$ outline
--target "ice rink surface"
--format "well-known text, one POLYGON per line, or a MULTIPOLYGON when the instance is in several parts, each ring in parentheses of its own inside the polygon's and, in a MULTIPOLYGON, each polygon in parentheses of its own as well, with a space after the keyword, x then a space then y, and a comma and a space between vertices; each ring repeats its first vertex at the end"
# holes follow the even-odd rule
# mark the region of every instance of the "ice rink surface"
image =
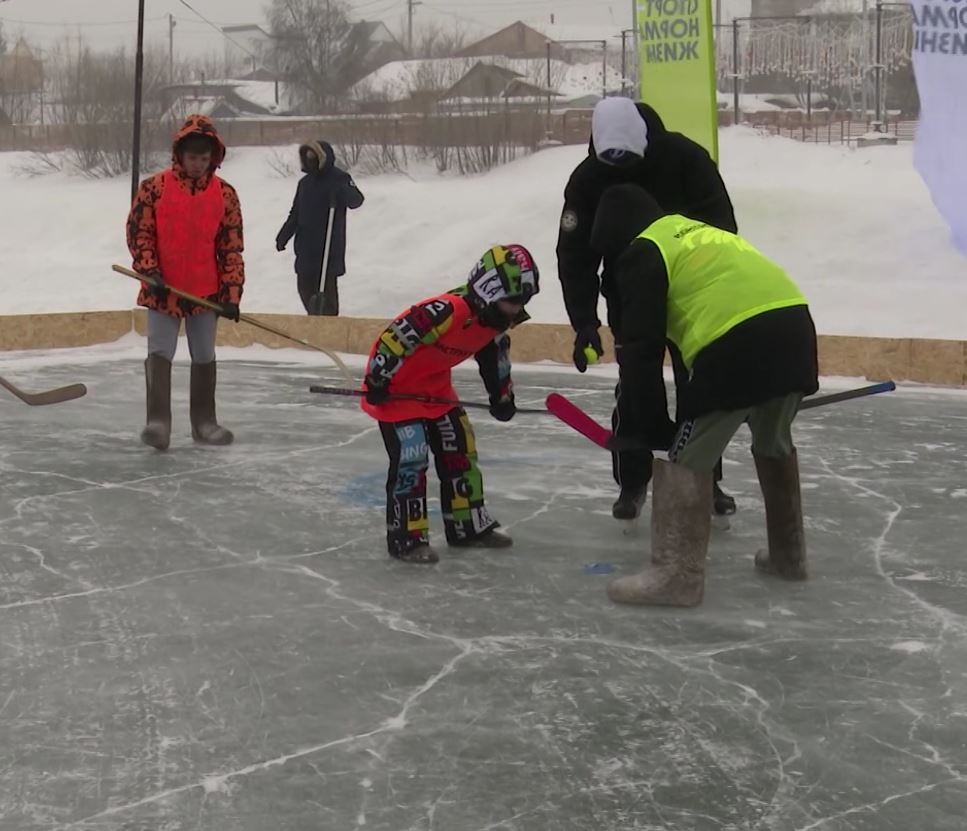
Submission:
MULTIPOLYGON (((233 359, 220 364, 219 417, 238 437, 230 448, 193 447, 187 423, 187 365, 176 363, 173 448, 161 455, 138 444, 144 411, 142 366, 136 359, 106 359, 17 371, 17 382, 34 390, 84 380, 88 397, 57 407, 29 408, 6 396, 0 403, 0 830, 83 829, 102 831, 345 831, 629 831, 633 829, 885 831, 964 829, 967 815, 967 578, 963 511, 967 506, 967 395, 910 390, 816 409, 796 422, 812 580, 792 585, 760 577, 751 556, 765 542, 764 516, 744 432, 727 453, 724 485, 739 501, 731 530, 712 534, 705 603, 696 610, 621 609, 606 600, 604 563, 625 574, 648 557, 648 502, 638 535, 625 535, 609 515, 614 492, 608 456, 548 416, 520 416, 506 425, 473 411, 490 510, 516 540, 508 553, 447 550, 436 504, 430 522, 443 560, 434 568, 399 564, 385 555, 383 506, 386 459, 377 429, 351 400, 309 395, 309 384, 341 380, 305 366, 233 359)), ((537 405, 558 388, 603 420, 609 412, 612 379, 530 369, 516 373, 518 405, 537 405)), ((458 390, 469 399, 485 397, 475 371, 458 375, 458 390)))

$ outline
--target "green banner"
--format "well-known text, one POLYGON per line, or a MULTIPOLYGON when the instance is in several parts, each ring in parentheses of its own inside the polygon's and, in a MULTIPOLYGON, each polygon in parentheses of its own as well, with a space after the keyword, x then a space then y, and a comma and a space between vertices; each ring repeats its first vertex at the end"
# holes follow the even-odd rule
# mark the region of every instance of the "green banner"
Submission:
POLYGON ((715 74, 715 51, 712 21, 711 0, 637 0, 638 15, 641 98, 659 113, 668 129, 683 133, 706 148, 714 160, 718 161, 718 131, 715 74))

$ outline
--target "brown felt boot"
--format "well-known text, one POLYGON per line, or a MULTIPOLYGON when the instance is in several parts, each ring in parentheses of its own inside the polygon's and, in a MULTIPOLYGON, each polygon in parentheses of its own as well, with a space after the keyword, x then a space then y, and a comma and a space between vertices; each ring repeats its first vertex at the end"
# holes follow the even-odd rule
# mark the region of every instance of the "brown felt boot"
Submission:
POLYGON ((145 362, 146 396, 146 425, 140 435, 142 443, 164 452, 169 446, 172 420, 170 403, 172 363, 160 354, 150 354, 145 362))
POLYGON ((192 428, 192 435, 195 441, 213 445, 227 445, 232 443, 234 439, 233 432, 217 424, 215 408, 216 361, 205 364, 193 363, 191 367, 190 388, 190 417, 192 428))
POLYGON ((616 603, 677 606, 683 607, 700 605, 703 597, 706 559, 711 522, 712 473, 698 474, 681 465, 655 459, 654 463, 651 529, 651 563, 640 573, 619 578, 608 584, 608 596, 616 603))
POLYGON ((806 555, 797 454, 794 449, 791 455, 780 458, 765 457, 754 454, 757 473, 765 504, 768 545, 768 551, 759 551, 755 556, 755 567, 766 573, 775 575, 787 580, 803 580, 807 578, 806 555))

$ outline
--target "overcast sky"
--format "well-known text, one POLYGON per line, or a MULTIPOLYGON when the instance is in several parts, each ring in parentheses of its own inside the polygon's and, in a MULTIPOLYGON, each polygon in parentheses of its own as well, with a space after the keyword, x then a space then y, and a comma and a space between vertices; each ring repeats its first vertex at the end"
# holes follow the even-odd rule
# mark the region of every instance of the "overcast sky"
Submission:
MULTIPOLYGON (((7 0, 0 3, 0 16, 9 40, 22 32, 33 42, 47 47, 67 34, 82 34, 86 41, 96 47, 135 42, 138 0, 7 0)), ((531 23, 549 23, 553 12, 557 24, 625 28, 630 27, 632 0, 425 0, 415 11, 415 26, 424 21, 456 23, 490 32, 519 18, 531 23)), ((167 0, 146 0, 146 38, 167 44, 169 12, 176 17, 175 50, 196 53, 223 49, 222 37, 199 18, 199 14, 220 25, 263 22, 266 0, 167 0)), ((350 0, 357 18, 383 21, 399 36, 405 19, 406 0, 350 0)))

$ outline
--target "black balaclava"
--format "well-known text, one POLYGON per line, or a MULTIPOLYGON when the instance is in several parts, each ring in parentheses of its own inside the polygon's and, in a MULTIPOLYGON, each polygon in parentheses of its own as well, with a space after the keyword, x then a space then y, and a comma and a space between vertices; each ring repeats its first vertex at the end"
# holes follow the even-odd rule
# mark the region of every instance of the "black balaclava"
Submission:
POLYGON ((618 255, 649 226, 666 213, 646 190, 638 185, 622 184, 607 188, 599 201, 592 228, 590 243, 593 250, 607 258, 612 258, 618 255))

